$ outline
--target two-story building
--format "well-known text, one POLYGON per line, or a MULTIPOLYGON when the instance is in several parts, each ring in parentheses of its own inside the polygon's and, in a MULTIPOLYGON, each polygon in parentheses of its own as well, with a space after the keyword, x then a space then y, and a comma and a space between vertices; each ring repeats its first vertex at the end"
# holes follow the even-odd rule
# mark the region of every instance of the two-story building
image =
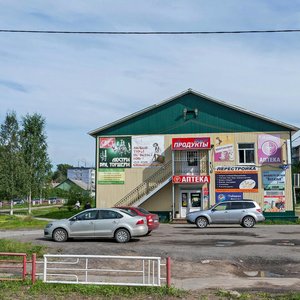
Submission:
POLYGON ((260 204, 266 216, 294 217, 294 208, 291 166, 291 137, 299 128, 219 100, 189 89, 175 96, 99 128, 88 133, 95 138, 96 164, 96 207, 109 207, 121 205, 130 205, 141 206, 160 215, 184 218, 189 211, 204 209, 217 202, 229 199, 253 199, 260 204))

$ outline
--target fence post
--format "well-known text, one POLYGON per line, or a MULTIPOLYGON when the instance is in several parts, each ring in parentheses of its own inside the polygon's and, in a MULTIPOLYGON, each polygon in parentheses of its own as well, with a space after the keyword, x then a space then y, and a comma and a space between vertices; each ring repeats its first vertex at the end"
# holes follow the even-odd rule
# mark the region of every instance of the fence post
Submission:
POLYGON ((22 275, 24 281, 26 278, 27 271, 26 268, 27 262, 26 253, 23 257, 23 268, 22 272, 23 270, 22 275))
POLYGON ((170 257, 167 257, 166 260, 166 271, 167 275, 166 273, 167 277, 166 275, 167 279, 167 287, 170 288, 171 286, 171 261, 170 257))
POLYGON ((36 255, 34 252, 32 255, 32 271, 31 275, 32 279, 31 277, 32 281, 32 284, 34 284, 36 280, 36 255))

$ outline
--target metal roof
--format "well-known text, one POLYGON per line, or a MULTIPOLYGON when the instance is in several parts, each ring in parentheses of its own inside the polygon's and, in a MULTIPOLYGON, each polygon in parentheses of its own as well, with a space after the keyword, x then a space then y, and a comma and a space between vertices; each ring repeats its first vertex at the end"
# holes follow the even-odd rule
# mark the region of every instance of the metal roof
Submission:
POLYGON ((296 131, 300 130, 300 128, 268 117, 261 114, 256 113, 243 108, 236 105, 230 104, 226 102, 209 96, 199 92, 192 89, 188 89, 178 94, 160 102, 122 118, 103 126, 89 132, 88 133, 89 135, 94 136, 100 132, 106 129, 114 126, 121 123, 129 120, 144 113, 159 107, 168 103, 178 98, 190 93, 216 103, 241 112, 267 121, 287 128, 292 131, 296 131))

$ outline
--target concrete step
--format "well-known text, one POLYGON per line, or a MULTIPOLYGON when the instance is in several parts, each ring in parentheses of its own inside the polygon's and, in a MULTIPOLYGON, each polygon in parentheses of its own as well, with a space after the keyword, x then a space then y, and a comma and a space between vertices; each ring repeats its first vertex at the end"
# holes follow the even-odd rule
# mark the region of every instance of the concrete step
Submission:
POLYGON ((187 223, 186 219, 182 218, 175 218, 170 222, 173 224, 187 224, 187 223))

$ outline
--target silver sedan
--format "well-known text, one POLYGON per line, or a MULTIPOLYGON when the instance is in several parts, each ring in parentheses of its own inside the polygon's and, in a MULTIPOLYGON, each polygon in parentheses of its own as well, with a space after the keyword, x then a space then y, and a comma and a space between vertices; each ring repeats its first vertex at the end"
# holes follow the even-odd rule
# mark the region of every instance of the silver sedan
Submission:
POLYGON ((145 217, 138 216, 134 216, 120 209, 112 209, 88 209, 75 215, 69 219, 55 220, 48 223, 44 229, 44 237, 52 239, 57 242, 62 242, 67 241, 68 238, 104 238, 102 237, 114 238, 117 242, 122 243, 128 242, 133 237, 144 236, 148 233, 147 221, 145 217))

